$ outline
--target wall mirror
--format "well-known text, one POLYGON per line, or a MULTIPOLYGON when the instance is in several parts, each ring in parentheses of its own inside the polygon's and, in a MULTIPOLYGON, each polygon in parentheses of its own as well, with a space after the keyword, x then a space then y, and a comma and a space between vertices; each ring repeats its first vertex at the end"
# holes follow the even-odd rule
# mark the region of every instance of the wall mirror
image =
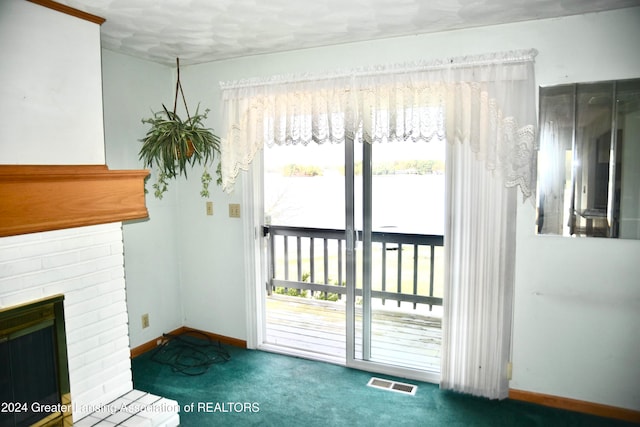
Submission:
POLYGON ((640 79, 560 85, 540 88, 539 105, 539 133, 537 233, 541 234, 640 239, 640 79))

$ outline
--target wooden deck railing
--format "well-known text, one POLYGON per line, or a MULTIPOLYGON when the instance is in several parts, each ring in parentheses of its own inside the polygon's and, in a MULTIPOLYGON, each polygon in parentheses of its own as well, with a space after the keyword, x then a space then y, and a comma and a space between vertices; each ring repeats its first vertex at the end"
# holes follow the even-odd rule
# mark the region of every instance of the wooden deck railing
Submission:
MULTIPOLYGON (((265 228, 265 235, 269 235, 269 292, 281 289, 294 295, 303 295, 305 291, 311 292, 311 297, 319 296, 326 300, 331 293, 338 299, 347 292, 344 281, 345 273, 345 230, 294 227, 284 226, 269 226, 265 228)), ((436 285, 443 280, 437 272, 436 251, 443 246, 443 236, 413 234, 372 231, 372 264, 375 268, 372 274, 372 286, 371 297, 379 300, 384 304, 389 300, 395 301, 400 308, 402 302, 411 303, 414 309, 420 304, 426 304, 430 308, 442 305, 441 286, 436 285)), ((362 295, 362 285, 358 279, 355 291, 357 297, 362 295)), ((360 242, 362 233, 357 233, 360 242)))

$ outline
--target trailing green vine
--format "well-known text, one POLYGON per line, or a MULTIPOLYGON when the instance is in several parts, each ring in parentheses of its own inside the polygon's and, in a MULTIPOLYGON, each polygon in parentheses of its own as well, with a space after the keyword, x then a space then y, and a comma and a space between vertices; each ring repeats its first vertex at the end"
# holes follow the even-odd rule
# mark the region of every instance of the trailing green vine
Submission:
MULTIPOLYGON (((214 161, 216 156, 220 154, 220 140, 211 129, 205 127, 204 122, 210 110, 206 108, 203 114, 199 112, 199 104, 194 115, 189 114, 186 102, 180 81, 179 64, 178 59, 178 74, 175 99, 173 111, 168 110, 163 103, 163 111, 154 112, 152 117, 143 119, 142 123, 151 125, 144 138, 139 141, 143 143, 139 153, 139 159, 143 161, 145 167, 155 168, 157 172, 157 181, 153 185, 155 197, 161 199, 168 188, 169 180, 174 179, 181 175, 187 178, 189 168, 197 164, 204 166, 205 170, 201 178, 202 188, 201 197, 209 197, 209 184, 213 180, 207 169, 214 161), (176 107, 179 91, 183 97, 187 118, 183 120, 176 112, 176 107)), ((215 182, 221 183, 220 164, 218 166, 219 179, 215 182)))

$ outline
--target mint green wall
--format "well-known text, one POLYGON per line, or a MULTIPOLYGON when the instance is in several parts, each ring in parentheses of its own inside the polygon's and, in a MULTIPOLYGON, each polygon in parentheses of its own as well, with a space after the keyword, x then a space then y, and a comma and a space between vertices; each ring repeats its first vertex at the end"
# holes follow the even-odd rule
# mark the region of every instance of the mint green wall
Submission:
MULTIPOLYGON (((179 270, 178 238, 180 230, 178 218, 179 197, 178 186, 172 186, 162 201, 157 200, 152 194, 151 182, 146 185, 151 191, 145 198, 150 218, 146 220, 123 222, 123 228, 130 342, 131 347, 135 347, 183 325, 179 270), (142 330, 141 317, 145 313, 149 314, 150 327, 142 330)), ((103 50, 102 55, 103 89, 106 159, 109 169, 144 169, 137 157, 141 144, 138 140, 144 136, 148 127, 140 122, 142 118, 150 117, 152 108, 156 112, 163 103, 172 105, 173 69, 164 66, 103 50)))
MULTIPOLYGON (((512 388, 640 410, 640 335, 637 331, 640 324, 640 287, 636 284, 640 273, 640 241, 562 238, 534 235, 535 210, 529 202, 518 209, 517 264, 512 388)), ((548 85, 569 82, 640 77, 640 57, 637 53, 637 43, 640 38, 640 7, 605 13, 357 43, 215 62, 182 68, 182 81, 189 103, 211 108, 210 126, 220 128, 218 81, 289 73, 314 72, 517 49, 536 48, 539 52, 536 62, 537 84, 548 85)), ((243 229, 241 220, 228 218, 227 203, 242 203, 242 176, 231 195, 222 194, 217 187, 212 194, 215 214, 211 217, 205 216, 205 202, 199 196, 199 172, 188 181, 180 180, 174 226, 181 231, 176 237, 179 264, 180 292, 186 325, 245 340, 247 336, 243 238, 254 230, 243 229)), ((140 234, 139 239, 151 238, 154 229, 164 234, 171 215, 154 224, 156 212, 152 210, 152 220, 140 234)), ((175 275, 175 266, 142 258, 138 261, 175 275)), ((143 301, 141 294, 129 302, 134 306, 143 301)), ((152 289, 152 284, 146 282, 141 289, 152 289)), ((158 105, 153 99, 148 105, 158 105)))

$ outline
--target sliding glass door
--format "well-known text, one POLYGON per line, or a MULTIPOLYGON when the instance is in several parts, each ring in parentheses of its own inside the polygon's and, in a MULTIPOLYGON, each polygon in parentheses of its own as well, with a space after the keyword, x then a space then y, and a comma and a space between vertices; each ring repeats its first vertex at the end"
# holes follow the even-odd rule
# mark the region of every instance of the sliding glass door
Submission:
POLYGON ((444 153, 443 143, 405 142, 370 144, 347 140, 344 145, 270 148, 265 148, 265 217, 268 228, 269 271, 267 281, 265 342, 295 354, 310 353, 310 357, 327 358, 359 368, 431 379, 440 371, 440 328, 443 277, 444 153))
POLYGON ((347 235, 353 235, 353 255, 348 258, 354 269, 349 271, 347 322, 348 364, 355 367, 435 380, 440 368, 440 352, 443 279, 444 179, 444 142, 423 143, 401 142, 373 144, 347 142, 345 171, 352 169, 352 179, 346 178, 346 213, 347 235))
POLYGON ((306 145, 275 146, 264 150, 264 211, 268 232, 266 250, 268 254, 265 303, 265 342, 278 351, 340 363, 344 363, 346 351, 346 308, 345 199, 344 144, 313 144, 306 145))

